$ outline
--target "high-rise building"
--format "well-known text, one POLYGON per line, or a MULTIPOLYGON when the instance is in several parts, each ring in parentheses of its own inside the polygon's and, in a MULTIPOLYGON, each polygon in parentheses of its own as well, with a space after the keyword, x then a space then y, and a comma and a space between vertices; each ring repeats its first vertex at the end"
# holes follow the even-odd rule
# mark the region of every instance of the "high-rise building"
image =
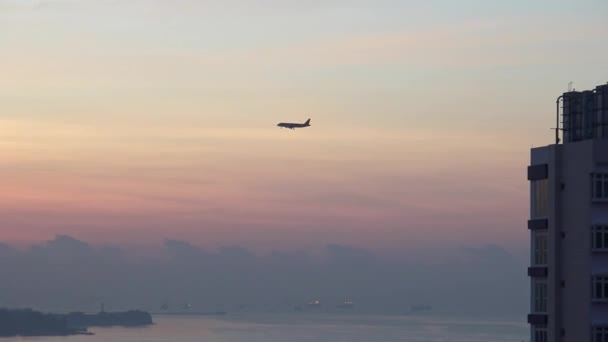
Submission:
POLYGON ((608 342, 608 83, 589 91, 570 91, 558 97, 557 122, 562 121, 562 144, 557 133, 555 144, 532 149, 528 177, 530 184, 530 219, 528 223, 531 241, 531 264, 528 271, 531 281, 531 311, 527 320, 531 327, 531 342, 608 342))

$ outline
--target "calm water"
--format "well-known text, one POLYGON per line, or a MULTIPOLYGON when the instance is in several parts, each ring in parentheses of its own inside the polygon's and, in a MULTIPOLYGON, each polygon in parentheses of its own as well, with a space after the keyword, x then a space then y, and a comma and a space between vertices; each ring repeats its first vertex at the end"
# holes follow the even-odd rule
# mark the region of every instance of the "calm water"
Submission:
POLYGON ((32 341, 99 342, 245 342, 375 342, 379 341, 388 342, 398 341, 403 342, 489 342, 515 342, 528 341, 528 329, 524 321, 470 319, 437 317, 408 317, 312 314, 252 315, 227 316, 222 318, 175 316, 171 317, 155 316, 156 325, 146 328, 128 328, 90 329, 96 336, 78 336, 51 338, 0 338, 0 342, 32 341))

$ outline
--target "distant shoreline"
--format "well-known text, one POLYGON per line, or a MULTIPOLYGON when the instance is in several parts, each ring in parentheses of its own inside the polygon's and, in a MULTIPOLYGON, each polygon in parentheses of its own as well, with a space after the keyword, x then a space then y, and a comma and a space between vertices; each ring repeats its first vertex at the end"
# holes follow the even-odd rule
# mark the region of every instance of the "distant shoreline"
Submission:
POLYGON ((45 313, 36 311, 29 309, 0 309, 0 337, 15 337, 19 336, 28 337, 48 337, 82 335, 94 335, 87 329, 91 327, 114 327, 118 326, 127 327, 140 327, 153 325, 152 317, 149 313, 142 311, 112 312, 100 312, 96 314, 88 314, 80 312, 74 312, 65 314, 45 313))

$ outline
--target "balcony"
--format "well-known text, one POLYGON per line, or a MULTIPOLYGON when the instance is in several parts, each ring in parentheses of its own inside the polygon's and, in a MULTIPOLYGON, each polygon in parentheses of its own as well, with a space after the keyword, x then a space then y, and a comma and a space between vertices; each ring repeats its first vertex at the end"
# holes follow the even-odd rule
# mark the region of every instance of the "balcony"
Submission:
POLYGON ((540 325, 547 325, 548 323, 548 315, 546 314, 529 314, 527 318, 529 324, 537 326, 540 325))
POLYGON ((538 278, 546 278, 548 275, 548 267, 529 267, 528 270, 528 275, 529 277, 538 278))
POLYGON ((544 230, 548 229, 548 219, 533 219, 528 221, 528 229, 531 230, 544 230))
POLYGON ((529 181, 534 181, 538 180, 547 179, 548 177, 548 164, 542 164, 538 165, 528 166, 528 173, 527 177, 529 181))

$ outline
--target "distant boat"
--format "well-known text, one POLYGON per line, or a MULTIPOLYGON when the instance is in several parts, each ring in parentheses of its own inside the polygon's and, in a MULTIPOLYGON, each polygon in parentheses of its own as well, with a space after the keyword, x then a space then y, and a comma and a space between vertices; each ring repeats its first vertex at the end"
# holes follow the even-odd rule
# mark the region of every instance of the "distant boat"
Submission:
POLYGON ((342 303, 337 305, 336 307, 340 309, 353 309, 354 307, 354 303, 350 300, 346 300, 342 303))
POLYGON ((319 308, 321 307, 321 303, 320 300, 312 300, 314 301, 310 301, 307 305, 308 308, 319 308))

